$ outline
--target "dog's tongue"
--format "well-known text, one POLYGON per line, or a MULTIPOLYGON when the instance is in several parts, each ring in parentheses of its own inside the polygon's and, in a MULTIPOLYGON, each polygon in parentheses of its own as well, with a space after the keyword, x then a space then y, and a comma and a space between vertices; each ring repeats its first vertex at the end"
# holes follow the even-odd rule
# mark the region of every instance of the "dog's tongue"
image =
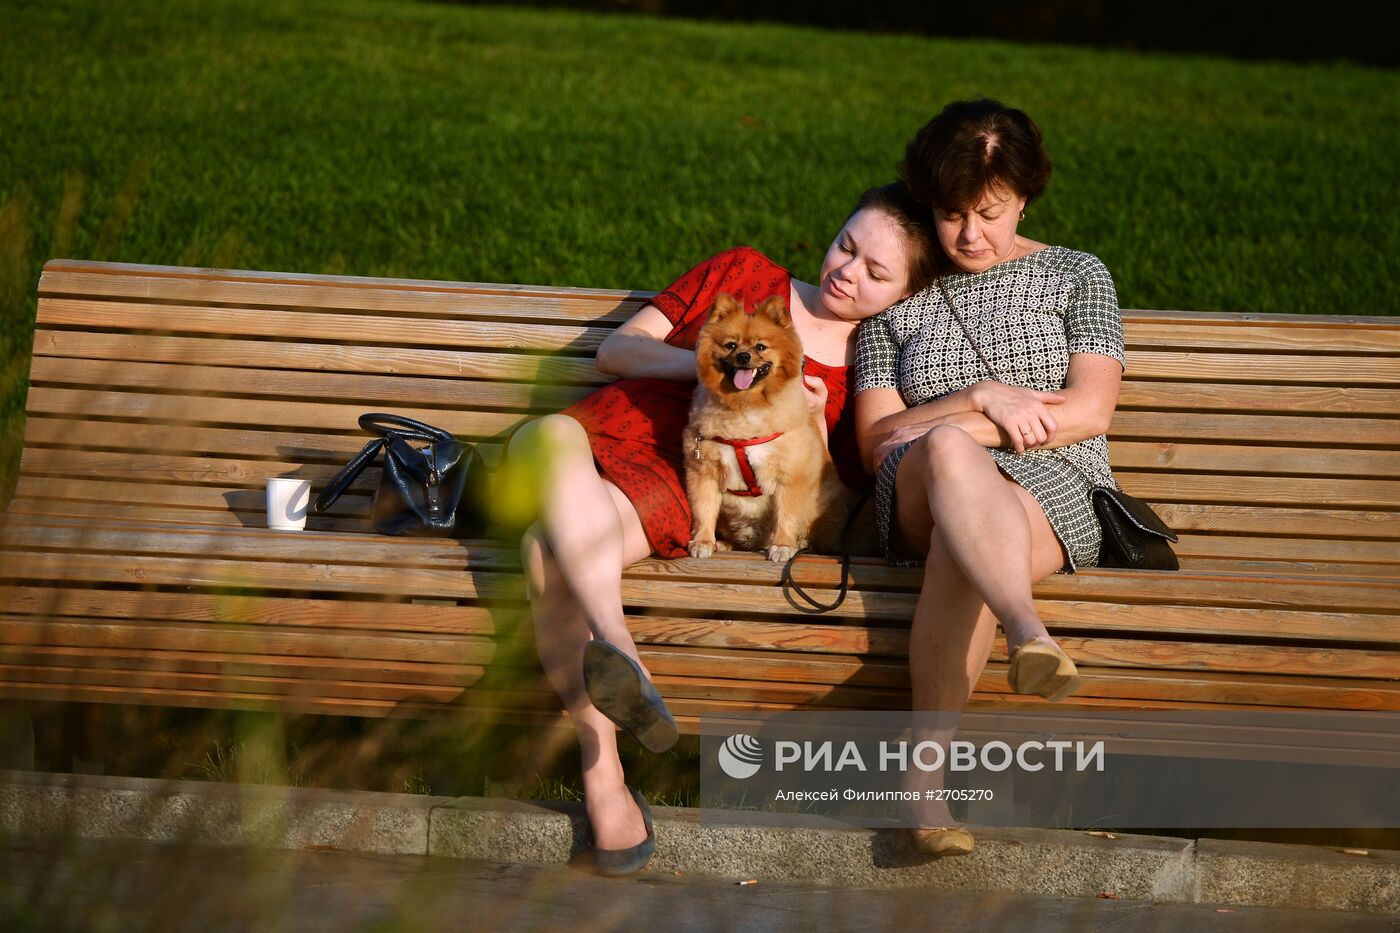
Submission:
POLYGON ((741 390, 745 390, 751 386, 754 380, 756 371, 755 369, 736 369, 733 376, 733 380, 736 387, 741 390))

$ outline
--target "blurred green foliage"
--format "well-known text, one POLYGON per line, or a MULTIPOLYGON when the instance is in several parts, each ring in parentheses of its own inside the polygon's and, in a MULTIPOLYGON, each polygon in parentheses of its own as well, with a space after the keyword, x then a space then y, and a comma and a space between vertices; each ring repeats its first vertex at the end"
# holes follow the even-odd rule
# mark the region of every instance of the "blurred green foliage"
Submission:
POLYGON ((573 13, 367 0, 173 0, 121 3, 7 1, 0 41, 0 411, 0 503, 14 481, 39 269, 51 257, 314 272, 654 289, 716 249, 749 242, 804 276, 814 275, 828 239, 861 189, 892 177, 906 138, 947 100, 992 94, 1027 109, 1044 127, 1057 175, 1022 227, 1027 235, 1100 254, 1116 277, 1124 307, 1307 313, 1400 313, 1396 295, 1400 177, 1400 74, 1352 66, 1251 64, 1214 59, 573 13))

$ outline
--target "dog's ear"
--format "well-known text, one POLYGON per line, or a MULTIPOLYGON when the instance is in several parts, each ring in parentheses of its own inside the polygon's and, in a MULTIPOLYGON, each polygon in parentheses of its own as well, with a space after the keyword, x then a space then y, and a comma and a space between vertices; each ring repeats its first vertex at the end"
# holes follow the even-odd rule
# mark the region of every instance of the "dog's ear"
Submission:
POLYGON ((709 312, 709 321, 715 322, 735 313, 742 313, 743 307, 740 301, 728 293, 719 294, 709 312))
POLYGON ((756 315, 768 318, 780 327, 786 328, 791 326, 791 318, 785 302, 780 296, 771 296, 760 303, 755 312, 756 315))

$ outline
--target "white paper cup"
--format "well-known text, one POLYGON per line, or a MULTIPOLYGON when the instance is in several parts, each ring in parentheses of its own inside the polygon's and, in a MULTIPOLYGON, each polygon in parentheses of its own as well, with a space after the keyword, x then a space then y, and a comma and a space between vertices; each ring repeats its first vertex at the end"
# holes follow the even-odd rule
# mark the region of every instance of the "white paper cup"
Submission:
POLYGON ((279 477, 267 479, 266 488, 267 526, 272 529, 283 530, 304 530, 308 511, 311 486, 310 480, 279 477))

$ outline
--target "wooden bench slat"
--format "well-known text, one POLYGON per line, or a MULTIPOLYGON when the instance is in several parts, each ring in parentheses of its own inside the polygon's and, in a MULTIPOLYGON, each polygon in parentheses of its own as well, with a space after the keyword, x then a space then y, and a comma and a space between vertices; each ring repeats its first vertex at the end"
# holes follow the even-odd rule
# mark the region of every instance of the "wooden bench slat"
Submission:
MULTIPOLYGON (((134 418, 204 424, 265 426, 281 430, 302 430, 316 427, 360 433, 357 418, 366 411, 365 405, 256 400, 237 400, 217 408, 202 398, 137 393, 63 389, 37 386, 29 392, 31 411, 39 414, 93 417, 134 418)), ((462 436, 477 437, 502 435, 525 420, 525 415, 450 409, 399 408, 395 413, 425 421, 462 436)))
MULTIPOLYGON (((188 654, 221 662, 202 668, 211 673, 243 672, 247 656, 266 656, 340 662, 371 656, 384 662, 373 669, 383 674, 385 664, 395 663, 404 682, 471 684, 477 680, 464 672, 498 661, 504 652, 490 639, 478 636, 393 635, 358 630, 341 634, 280 626, 242 626, 225 624, 151 623, 75 618, 43 621, 0 615, 0 641, 10 653, 38 657, 47 648, 121 650, 140 662, 188 654), (452 666, 456 680, 444 679, 440 667, 452 666)), ((1356 649, 1273 647, 1262 666, 1256 652, 1236 645, 1196 644, 1154 640, 1061 636, 1059 644, 1086 671, 1103 668, 1313 675, 1325 669, 1330 677, 1400 681, 1393 653, 1356 649)), ((907 652, 902 651, 886 660, 864 659, 857 655, 685 646, 656 647, 644 642, 641 649, 644 663, 655 673, 682 676, 724 676, 742 663, 747 679, 908 688, 907 652)), ((532 673, 536 664, 531 639, 525 638, 515 652, 517 667, 523 659, 532 673)), ((993 647, 992 660, 1007 661, 1006 640, 1000 637, 993 647)), ((166 661, 159 668, 196 670, 166 661)))
POLYGON ((1385 387, 1400 384, 1400 370, 1391 359, 1383 357, 1336 357, 1300 355, 1294 356, 1201 351, 1129 350, 1127 354, 1127 377, 1131 379, 1154 379, 1170 381, 1202 381, 1226 383, 1372 387, 1385 387))
POLYGON ((1366 509, 1394 509, 1400 506, 1400 480, 1294 477, 1282 478, 1263 476, 1184 474, 1167 474, 1123 469, 1115 471, 1115 477, 1125 490, 1142 498, 1156 502, 1186 501, 1223 504, 1240 503, 1264 506, 1308 505, 1325 500, 1332 506, 1366 509))
POLYGON ((384 288, 314 284, 260 282, 144 276, 101 277, 57 271, 44 273, 38 293, 44 298, 68 295, 137 300, 154 300, 192 304, 232 304, 294 309, 350 310, 407 313, 423 316, 460 317, 466 316, 534 318, 544 321, 623 322, 645 304, 645 299, 621 293, 582 294, 577 290, 507 291, 489 286, 384 288))
POLYGON ((401 317, 164 305, 122 304, 120 320, 114 322, 110 306, 105 302, 60 298, 41 298, 38 303, 37 324, 44 327, 84 327, 123 332, 146 331, 229 336, 319 339, 334 339, 385 348, 397 345, 442 347, 527 349, 592 356, 612 327, 462 320, 430 320, 401 317))
MULTIPOLYGON (((592 360, 501 351, 481 352, 396 347, 390 355, 377 347, 70 331, 40 330, 35 333, 35 358, 46 357, 281 369, 455 377, 471 374, 480 378, 557 384, 598 385, 611 381, 595 369, 592 360)), ((1120 402, 1121 408, 1391 414, 1396 410, 1395 388, 1144 381, 1135 370, 1125 376, 1120 402)), ((1176 374, 1179 380, 1198 377, 1194 370, 1176 374)))
POLYGON ((398 347, 387 353, 380 347, 272 341, 83 332, 39 329, 35 334, 34 358, 81 359, 300 370, 351 373, 454 377, 472 375, 480 378, 559 384, 598 385, 612 380, 597 371, 593 360, 501 350, 488 352, 398 347))
POLYGON ((1219 473, 1226 472, 1259 475, 1300 475, 1369 478, 1400 477, 1400 459, 1392 451, 1293 447, 1277 447, 1269 449, 1267 458, 1260 458, 1260 448, 1230 445, 1167 443, 1116 440, 1110 442, 1110 459, 1115 470, 1169 470, 1175 473, 1186 472, 1219 473))
MULTIPOLYGON (((226 621, 320 628, 372 629, 390 625, 395 632, 451 633, 503 637, 525 630, 522 610, 341 600, 332 601, 272 596, 252 598, 211 594, 50 588, 0 585, 0 598, 12 614, 60 619, 75 616, 123 620, 226 621)), ((1093 631, 1191 638, 1248 636, 1261 639, 1400 645, 1400 630, 1393 615, 1341 612, 1154 606, 1150 625, 1143 622, 1141 605, 1041 599, 1037 605, 1048 625, 1057 630, 1093 631)), ((907 625, 863 625, 815 617, 800 621, 708 619, 630 614, 626 620, 638 644, 739 648, 894 657, 903 657, 907 647, 907 625)))
MULTIPOLYGON (((261 456, 295 460, 299 464, 307 462, 329 462, 343 465, 372 438, 368 433, 340 434, 194 426, 184 426, 175 433, 167 425, 132 422, 109 422, 67 419, 35 415, 25 421, 25 445, 35 447, 78 446, 153 453, 188 454, 193 451, 236 459, 254 460, 261 456)), ((500 445, 488 442, 477 442, 475 447, 489 465, 495 463, 500 456, 500 445)))
POLYGON ((1400 419, 1215 414, 1208 419, 1185 413, 1118 411, 1114 417, 1109 435, 1110 445, 1117 438, 1163 443, 1189 438, 1193 442, 1216 441, 1243 443, 1258 443, 1266 439, 1280 446, 1288 444, 1395 448, 1400 445, 1400 419))
MULTIPOLYGON (((213 457, 184 457, 175 455, 36 448, 26 450, 22 458, 25 471, 33 475, 81 478, 122 482, 138 476, 143 482, 164 481, 213 485, 223 489, 235 486, 261 488, 268 476, 293 475, 309 480, 318 492, 338 473, 343 463, 309 463, 303 460, 238 460, 213 457)), ((1116 476, 1125 490, 1153 502, 1182 501, 1282 506, 1307 505, 1326 495, 1335 505, 1364 509, 1393 509, 1400 505, 1400 480, 1374 480, 1292 477, 1282 481, 1273 477, 1217 476, 1190 474, 1166 474, 1120 470, 1116 476)), ((379 483, 379 467, 368 468, 358 481, 359 489, 371 490, 379 483)))
POLYGON ((157 390, 173 394, 198 394, 209 406, 226 406, 248 397, 289 397, 299 400, 327 399, 381 407, 402 405, 423 406, 444 406, 555 412, 588 394, 590 388, 538 385, 460 378, 448 379, 270 370, 60 359, 42 356, 34 359, 30 376, 31 384, 119 389, 157 390))
POLYGON ((1370 538, 1392 540, 1400 536, 1395 514, 1391 512, 1330 509, 1326 508, 1304 509, 1279 508, 1253 509, 1236 505, 1213 505, 1154 502, 1153 507, 1166 524, 1178 531, 1213 532, 1240 534, 1370 538))
MULTIPOLYGON (((236 532, 190 527, 146 530, 99 524, 12 521, 0 524, 0 549, 23 550, 33 548, 98 552, 165 554, 181 557, 193 552, 223 559, 270 560, 322 563, 332 551, 335 562, 357 565, 518 572, 518 552, 508 545, 477 541, 395 539, 372 535, 287 534, 253 527, 236 532)), ((636 563, 625 574, 637 579, 679 578, 776 586, 780 582, 781 568, 755 553, 723 552, 710 558, 673 561, 651 558, 636 563)), ((1134 580, 1170 586, 1172 581, 1187 576, 1196 579, 1284 580, 1305 579, 1329 582, 1313 561, 1290 573, 1297 562, 1276 562, 1283 570, 1263 570, 1257 562, 1233 561, 1225 573, 1202 572, 1205 568, 1190 565, 1178 574, 1084 569, 1078 577, 1096 578, 1107 574, 1119 580, 1134 580)), ((850 571, 852 582, 861 589, 887 588, 915 592, 921 583, 918 568, 897 568, 871 557, 852 560, 850 571)), ((835 558, 806 558, 794 564, 793 575, 800 582, 834 587, 839 581, 835 558)), ((1331 578, 1400 590, 1400 576, 1385 568, 1375 568, 1369 580, 1352 574, 1331 578)), ((1062 578, 1067 585, 1079 585, 1074 578, 1062 578)))
MULTIPOLYGON (((235 458, 277 455, 299 461, 347 461, 370 438, 365 434, 350 435, 253 429, 190 426, 177 433, 160 424, 79 420, 42 416, 37 413, 26 421, 25 440, 26 447, 79 446, 150 452, 184 453, 198 451, 235 458)), ((1310 475, 1377 478, 1400 477, 1400 460, 1391 451, 1292 447, 1270 448, 1270 458, 1261 464, 1257 448, 1226 445, 1113 441, 1109 449, 1115 469, 1166 469, 1178 472, 1217 472, 1274 469, 1281 475, 1310 475)), ((490 465, 499 458, 499 446, 480 442, 476 447, 490 465)))
MULTIPOLYGON (((1347 682, 1321 678, 1243 677, 1208 673, 1152 676, 1125 672, 1085 674, 1081 690, 1084 696, 1120 700, 1159 700, 1225 703, 1254 706, 1304 706, 1321 709, 1391 710, 1400 708, 1400 689, 1375 686, 1359 687, 1347 682)), ((386 701, 451 702, 469 697, 478 702, 482 697, 474 690, 451 687, 334 681, 317 681, 314 694, 306 682, 287 677, 229 676, 140 670, 120 672, 120 685, 133 692, 152 688, 209 692, 247 692, 265 696, 296 696, 358 700, 375 697, 386 701)), ((707 701, 723 698, 734 706, 776 710, 802 707, 833 708, 898 709, 908 701, 904 691, 844 686, 741 681, 717 682, 701 678, 656 677, 661 692, 683 709, 685 698, 707 701)), ((77 668, 0 668, 0 679, 8 687, 27 683, 59 688, 112 685, 112 671, 77 668)), ((997 695, 1005 689, 1003 665, 990 665, 977 686, 982 693, 997 695)), ((542 706, 551 698, 539 691, 532 696, 542 706)))
MULTIPOLYGON (((1181 534, 1176 550, 1178 554, 1188 559, 1209 557, 1296 560, 1310 560, 1388 564, 1400 563, 1400 543, 1393 542, 1314 538, 1255 537, 1201 534, 1181 534)), ((1390 568, 1381 567, 1379 571, 1390 572, 1390 568)))
POLYGON ((227 655, 230 667, 236 667, 238 655, 276 654, 287 657, 349 659, 369 656, 384 661, 480 666, 491 662, 500 652, 496 644, 479 636, 401 635, 295 630, 264 626, 255 629, 225 624, 198 625, 170 623, 147 624, 86 621, 78 618, 38 622, 0 615, 0 633, 7 648, 42 647, 139 649, 154 651, 196 651, 227 655))
MULTIPOLYGON (((221 491, 215 488, 163 484, 105 483, 73 478, 55 479, 21 475, 9 510, 21 514, 91 516, 94 502, 102 505, 102 514, 115 516, 127 504, 124 515, 135 518, 154 517, 160 520, 261 528, 265 526, 264 492, 255 488, 221 491)), ((1374 543, 1380 546, 1380 563, 1388 559, 1390 545, 1400 536, 1393 513, 1315 509, 1250 509, 1242 507, 1155 503, 1158 512, 1170 526, 1179 531, 1269 535, 1315 535, 1319 538, 1297 538, 1301 541, 1324 540, 1323 535, 1336 536, 1344 544, 1361 550, 1374 543)), ((313 531, 343 530, 369 532, 367 494, 351 490, 336 503, 329 514, 310 516, 307 527, 313 531)))
MULTIPOLYGON (((206 424, 265 426, 279 430, 320 428, 358 431, 357 417, 366 410, 364 405, 238 399, 214 406, 207 399, 131 392, 109 392, 36 386, 30 392, 31 413, 85 417, 135 418, 206 424)), ((1187 437, 1198 441, 1254 442, 1267 437, 1280 446, 1294 444, 1389 449, 1400 445, 1400 421, 1366 418, 1317 418, 1278 416, 1217 416, 1205 427, 1183 414, 1146 412, 1118 412, 1109 439, 1135 439, 1153 443, 1168 443, 1187 437)), ((411 408, 396 412, 430 422, 462 436, 499 436, 526 420, 526 416, 508 413, 411 408)))
POLYGON ((1193 349, 1207 348, 1256 349, 1272 354, 1294 352, 1318 354, 1373 353, 1400 355, 1400 328, 1389 326, 1362 328, 1327 326, 1308 326, 1305 319, 1291 326, 1254 323, 1246 327, 1213 324, 1202 322, 1180 323, 1135 322, 1127 329, 1131 345, 1193 349))
MULTIPOLYGON (((104 555, 7 551, 0 574, 4 579, 32 582, 80 578, 95 582, 235 589, 255 585, 265 589, 384 594, 446 599, 521 599, 521 585, 518 576, 489 572, 359 566, 108 554, 104 555)), ((1037 586, 1038 598, 1075 598, 1099 601, 1155 603, 1369 612, 1400 612, 1400 587, 1377 582, 1258 576, 1239 577, 1185 572, 1168 575, 1101 574, 1074 578, 1052 578, 1037 586)), ((777 588, 705 580, 700 582, 647 580, 628 575, 623 580, 623 604, 668 610, 711 611, 717 606, 743 606, 747 612, 800 617, 777 588)), ((854 592, 832 617, 909 619, 915 602, 912 593, 854 592)))
POLYGON ((1126 410, 1184 410, 1202 412, 1222 411, 1228 413, 1273 412, 1291 414, 1365 414, 1394 416, 1400 404, 1400 393, 1394 388, 1361 388, 1350 386, 1263 385, 1190 381, 1183 377, 1171 382, 1140 380, 1132 371, 1125 375, 1120 394, 1119 407, 1126 410))

